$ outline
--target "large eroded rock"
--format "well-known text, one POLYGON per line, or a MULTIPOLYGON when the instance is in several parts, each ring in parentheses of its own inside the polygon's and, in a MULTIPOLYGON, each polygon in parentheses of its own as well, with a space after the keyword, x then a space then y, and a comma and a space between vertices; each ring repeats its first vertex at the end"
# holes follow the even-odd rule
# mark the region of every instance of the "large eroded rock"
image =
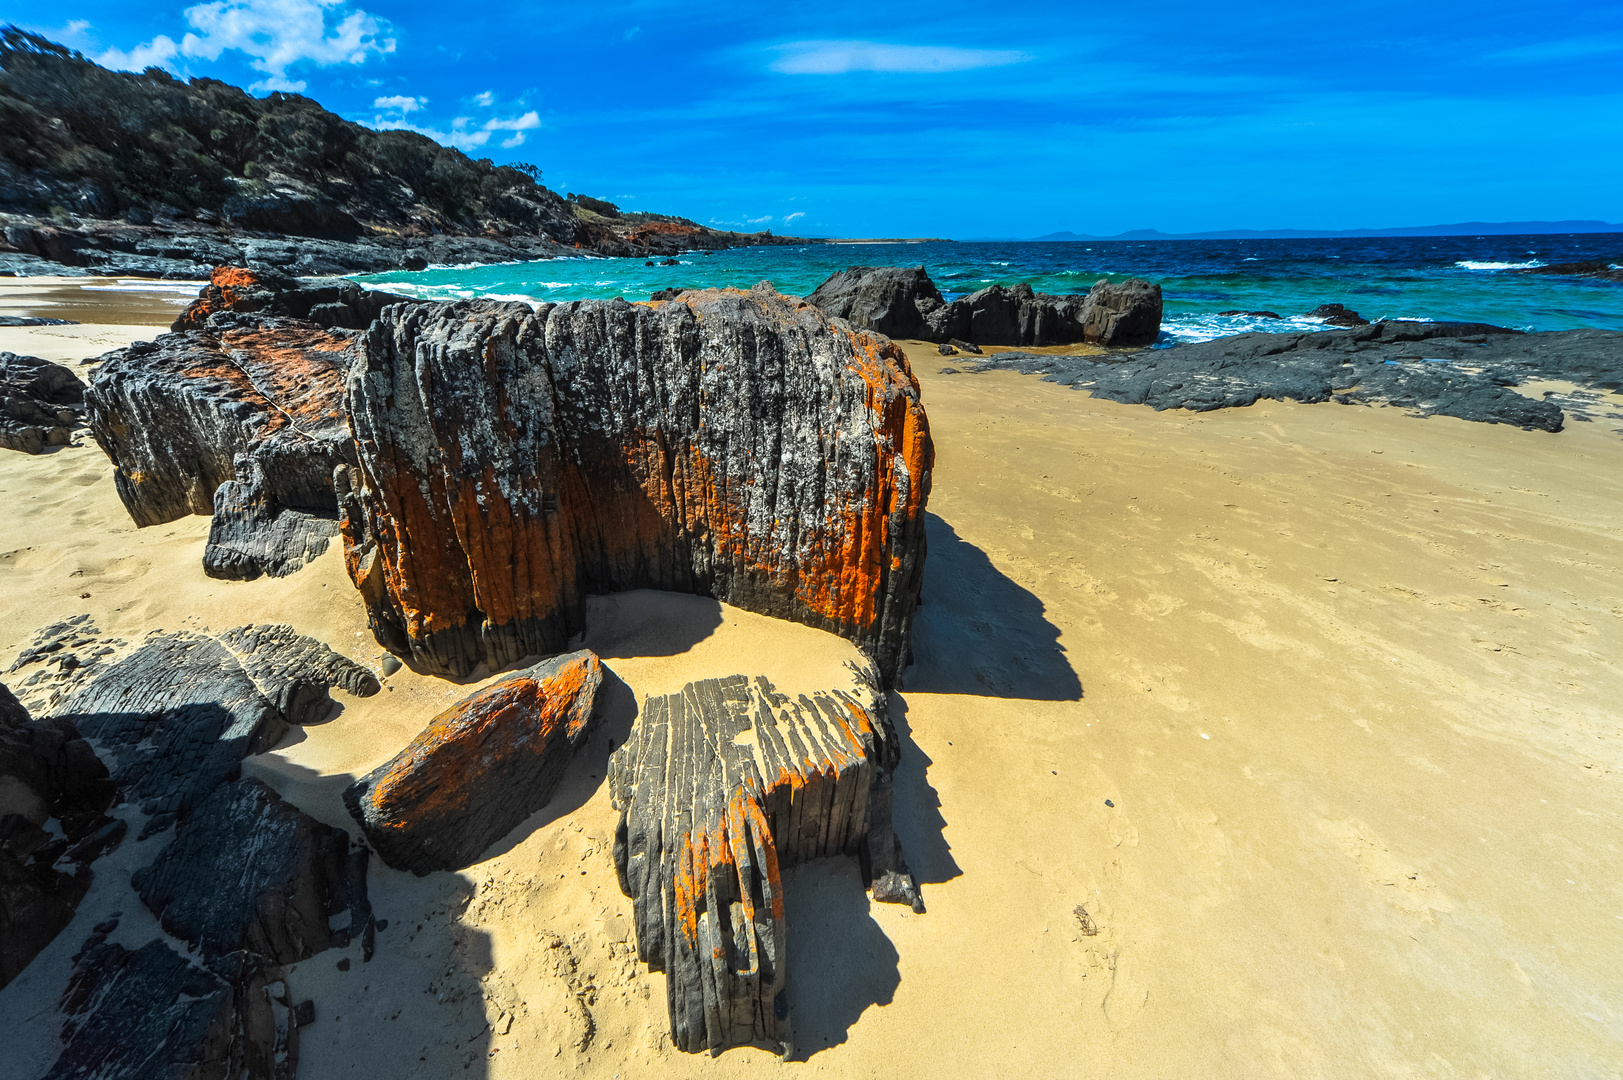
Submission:
POLYGON ((627 743, 612 755, 609 773, 612 799, 621 816, 613 852, 622 890, 633 899, 638 955, 652 970, 665 972, 672 1044, 689 1052, 762 1042, 778 1043, 787 1058, 794 1046, 786 991, 787 967, 782 870, 810 859, 839 855, 857 856, 876 899, 922 906, 891 827, 891 776, 900 748, 877 687, 858 697, 839 690, 791 700, 763 678, 730 677, 691 683, 680 693, 648 699, 627 743))
POLYGON ((336 530, 337 508, 332 479, 334 468, 354 458, 343 410, 343 381, 354 351, 356 332, 273 319, 242 327, 169 334, 107 354, 85 395, 92 434, 115 465, 114 483, 126 508, 140 527, 161 524, 189 514, 208 514, 217 519, 203 563, 214 576, 242 578, 289 573, 322 551, 336 530), (283 514, 294 517, 276 529, 283 514))
POLYGON ((918 386, 901 351, 886 340, 830 322, 817 308, 758 286, 754 292, 693 292, 652 305, 590 301, 539 307, 484 300, 388 308, 372 327, 347 387, 359 464, 339 480, 348 564, 380 641, 430 671, 465 674, 482 662, 496 670, 528 656, 559 652, 582 626, 586 594, 642 587, 710 595, 734 605, 842 634, 873 656, 888 682, 904 665, 925 555, 924 512, 934 454, 918 386))
POLYGON ((172 331, 201 330, 211 327, 211 317, 224 313, 259 314, 311 321, 321 327, 360 330, 369 325, 385 307, 397 303, 417 303, 413 298, 377 290, 368 290, 349 280, 304 281, 263 267, 218 266, 211 272, 209 284, 173 323, 172 331))
POLYGON ((468 697, 440 715, 396 757, 355 782, 345 791, 343 800, 386 865, 422 875, 435 870, 457 870, 475 862, 486 849, 550 800, 576 748, 588 738, 597 692, 603 678, 601 663, 593 653, 583 649, 514 673, 468 697))
POLYGON ((46 448, 68 444, 82 421, 85 386, 69 368, 36 357, 0 352, 0 447, 35 454, 43 453, 46 448))

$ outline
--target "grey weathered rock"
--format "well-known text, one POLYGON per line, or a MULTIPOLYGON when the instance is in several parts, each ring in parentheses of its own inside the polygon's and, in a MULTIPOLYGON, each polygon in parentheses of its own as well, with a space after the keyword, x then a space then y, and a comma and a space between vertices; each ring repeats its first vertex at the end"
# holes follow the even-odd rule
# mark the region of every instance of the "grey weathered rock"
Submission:
POLYGON ((38 455, 48 447, 68 444, 83 420, 84 385, 69 368, 34 357, 0 351, 0 447, 38 455))
MULTIPOLYGON (((946 302, 934 283, 921 267, 854 267, 833 274, 805 298, 831 316, 846 319, 854 326, 896 338, 917 339, 926 336, 926 316, 942 308, 946 302)), ((945 338, 928 338, 940 342, 945 338)))
POLYGON ((613 852, 622 889, 633 901, 638 955, 653 971, 665 971, 672 1044, 691 1053, 762 1041, 778 1043, 787 1058, 794 1046, 788 1005, 782 870, 806 860, 841 854, 857 856, 876 899, 922 906, 890 825, 891 777, 900 749, 876 683, 861 701, 841 690, 792 700, 763 679, 734 676, 691 683, 681 693, 648 699, 627 743, 613 754, 609 774, 612 799, 621 816, 613 852))
POLYGON ((293 1080, 297 1062, 297 1031, 281 970, 250 953, 223 955, 206 968, 196 966, 157 939, 133 952, 113 943, 93 944, 81 954, 61 1005, 69 1019, 63 1024, 63 1050, 43 1080, 200 1080, 229 1077, 233 1080, 293 1080))
POLYGON ((602 666, 594 653, 584 650, 555 658, 510 675, 474 693, 434 719, 406 749, 347 788, 343 801, 387 866, 423 875, 435 870, 457 870, 477 861, 484 850, 550 801, 574 752, 589 736, 597 691, 603 681, 602 666))
POLYGON ((581 628, 586 593, 638 588, 707 593, 729 603, 843 634, 873 655, 887 682, 904 666, 924 557, 923 514, 934 454, 916 382, 901 352, 887 341, 830 322, 815 308, 760 287, 751 293, 709 292, 652 305, 589 301, 543 306, 477 301, 389 308, 373 326, 347 386, 359 463, 338 483, 343 501, 346 560, 381 642, 427 671, 466 673, 482 662, 498 670, 527 656, 555 653, 581 628))
POLYGON ((321 327, 357 330, 365 329, 387 305, 420 302, 416 299, 379 290, 368 290, 351 281, 304 281, 264 268, 251 269, 238 266, 216 266, 210 275, 210 283, 173 323, 172 331, 203 330, 220 323, 218 316, 224 313, 253 314, 309 321, 321 327))
POLYGON ((287 722, 298 726, 325 721, 333 705, 328 689, 335 686, 361 698, 379 693, 381 686, 374 674, 313 638, 299 634, 286 624, 253 624, 234 628, 219 635, 218 641, 236 657, 262 694, 274 704, 287 722))
POLYGON ((110 353, 99 367, 86 397, 92 433, 115 464, 115 485, 132 518, 141 526, 160 524, 191 513, 214 514, 218 500, 222 516, 204 567, 230 578, 289 572, 324 549, 337 509, 332 480, 334 467, 354 459, 342 404, 342 386, 355 342, 355 333, 269 318, 239 328, 169 334, 110 353), (287 523, 277 520, 285 512, 296 515, 287 523))
POLYGON ((284 965, 308 958, 334 944, 328 920, 349 913, 343 939, 361 932, 372 914, 366 896, 366 849, 351 852, 348 834, 312 819, 281 799, 258 779, 245 778, 220 785, 179 819, 173 839, 151 864, 132 875, 133 887, 167 932, 185 941, 207 960, 244 949, 284 965))
POLYGON ((1059 296, 1035 293, 1029 285, 993 286, 947 303, 922 267, 854 267, 831 276, 806 298, 833 316, 847 319, 855 326, 896 337, 919 339, 961 347, 963 343, 1038 346, 1062 345, 1083 342, 1113 346, 1148 345, 1159 336, 1162 308, 1161 287, 1137 278, 1117 284, 1102 279, 1084 296, 1059 296))
POLYGON ((143 835, 163 830, 220 785, 238 777, 241 758, 276 744, 292 722, 323 720, 330 709, 325 687, 337 684, 356 693, 376 692, 376 679, 326 647, 283 626, 240 627, 217 639, 197 632, 156 633, 133 650, 97 636, 94 625, 81 617, 41 630, 10 670, 25 676, 18 685, 40 703, 41 722, 67 722, 96 743, 114 781, 149 815, 143 835))
MULTIPOLYGON (((19 819, 0 818, 0 988, 9 984, 71 921, 90 883, 88 871, 73 876, 56 870, 51 864, 54 860, 29 860, 28 843, 16 845, 3 835, 7 826, 14 826, 19 819)), ((36 830, 42 840, 46 833, 36 830)))
POLYGON ((970 370, 1012 369, 1031 373, 1117 401, 1199 411, 1249 405, 1262 399, 1398 406, 1422 416, 1439 415, 1555 432, 1563 427, 1563 409, 1552 401, 1532 399, 1510 388, 1530 379, 1562 379, 1609 391, 1623 386, 1623 332, 1581 330, 1526 334, 1484 324, 1388 321, 1346 330, 1305 333, 1247 333, 1200 343, 1107 358, 1067 357, 1004 353, 970 370))

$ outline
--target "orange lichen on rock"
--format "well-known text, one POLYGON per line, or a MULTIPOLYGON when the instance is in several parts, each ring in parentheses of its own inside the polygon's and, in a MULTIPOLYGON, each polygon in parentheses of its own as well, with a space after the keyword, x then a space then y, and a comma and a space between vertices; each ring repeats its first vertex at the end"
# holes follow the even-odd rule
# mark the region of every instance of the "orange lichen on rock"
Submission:
POLYGON ((611 796, 621 815, 614 850, 621 888, 633 901, 639 955, 652 969, 666 972, 672 1039, 683 1050, 715 1049, 765 1040, 792 1047, 787 1004, 782 868, 830 855, 856 855, 878 898, 921 905, 890 828, 890 791, 897 744, 876 689, 868 687, 865 702, 839 690, 791 700, 765 680, 734 676, 689 684, 681 693, 648 699, 628 740, 609 762, 611 796))
POLYGON ((424 874, 436 869, 459 869, 474 862, 484 850, 550 799, 575 748, 586 738, 603 672, 597 656, 583 649, 514 674, 475 693, 432 720, 427 728, 394 758, 348 787, 343 800, 383 859, 389 866, 424 874))
POLYGON ((498 667, 528 653, 558 649, 581 625, 584 597, 591 592, 642 587, 706 593, 747 608, 844 634, 872 655, 889 683, 905 662, 924 555, 924 515, 934 455, 917 383, 900 351, 883 339, 828 322, 815 308, 764 289, 685 293, 680 302, 649 306, 585 301, 541 310, 488 301, 389 309, 377 322, 349 384, 349 405, 360 461, 345 519, 351 566, 374 582, 367 601, 380 640, 431 670, 464 673, 482 660, 498 667))
POLYGON ((261 286, 260 276, 244 267, 218 266, 211 272, 209 284, 176 320, 172 328, 177 331, 203 328, 209 316, 218 312, 236 309, 245 295, 261 286))

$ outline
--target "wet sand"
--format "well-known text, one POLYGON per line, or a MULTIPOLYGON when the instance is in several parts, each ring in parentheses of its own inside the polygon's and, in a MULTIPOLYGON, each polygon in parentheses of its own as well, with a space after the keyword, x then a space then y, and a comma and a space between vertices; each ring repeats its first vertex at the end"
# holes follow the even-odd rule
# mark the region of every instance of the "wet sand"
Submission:
MULTIPOLYGON (((372 904, 388 923, 373 961, 330 950, 290 970, 295 999, 316 998, 318 1022, 304 1031, 300 1076, 738 1076, 762 1073, 911 1077, 1608 1076, 1623 1070, 1623 815, 1619 814, 1623 727, 1623 438, 1602 424, 1572 424, 1558 436, 1361 407, 1272 403, 1199 415, 1115 404, 1015 374, 943 375, 935 346, 909 344, 937 443, 925 592, 904 689, 890 700, 905 746, 897 781, 897 827, 930 910, 868 903, 853 864, 835 859, 794 870, 789 883, 791 990, 801 1062, 744 1047, 715 1058, 674 1053, 665 1037, 664 980, 637 964, 610 854, 615 818, 601 777, 642 696, 733 671, 766 674, 785 686, 843 683, 846 642, 699 598, 633 593, 594 602, 587 639, 616 674, 601 726, 552 804, 464 872, 417 878, 372 865, 372 904)), ((0 664, 8 664, 36 627, 83 610, 125 637, 193 622, 287 621, 365 662, 380 657, 336 549, 289 579, 218 583, 202 575, 203 517, 136 531, 116 498, 106 458, 91 444, 36 458, 0 457, 0 664)), ((315 816, 349 828, 336 795, 351 777, 390 756, 466 688, 401 670, 373 699, 341 698, 341 712, 246 766, 315 816)), ((102 886, 34 965, 0 995, 0 1023, 16 1035, 16 1060, 44 1067, 55 1052, 47 1002, 117 889, 102 886)), ((153 839, 97 864, 105 885, 148 861, 153 839)), ((113 938, 138 946, 156 929, 129 917, 113 938)))

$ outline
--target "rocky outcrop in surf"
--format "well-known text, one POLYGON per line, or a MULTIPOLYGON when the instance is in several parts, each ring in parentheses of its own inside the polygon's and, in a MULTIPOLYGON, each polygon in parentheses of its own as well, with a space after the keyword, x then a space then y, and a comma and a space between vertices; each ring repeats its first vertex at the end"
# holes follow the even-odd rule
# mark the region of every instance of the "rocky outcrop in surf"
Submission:
MULTIPOLYGON (((1285 334, 1246 333, 1199 343, 1108 358, 1004 353, 969 367, 970 371, 1005 369, 1032 373, 1121 402, 1200 411, 1247 405, 1266 399, 1396 406, 1420 416, 1441 415, 1557 433, 1564 425, 1564 408, 1549 397, 1532 398, 1512 388, 1532 379, 1565 379, 1607 391, 1623 387, 1623 332, 1591 330, 1528 333, 1477 323, 1385 321, 1345 330, 1285 334)), ((1564 404, 1580 418, 1586 418, 1581 400, 1568 399, 1564 404)))
MULTIPOLYGON (((210 329, 210 317, 229 312, 246 315, 257 314, 309 321, 326 329, 364 330, 386 306, 397 303, 417 303, 416 299, 379 290, 368 290, 350 281, 307 282, 265 270, 253 270, 236 266, 217 266, 211 271, 209 283, 170 327, 175 332, 210 329)), ((230 327, 233 321, 215 319, 214 327, 230 327)))
POLYGON ((61 365, 34 357, 0 351, 0 447, 32 454, 43 453, 48 447, 68 445, 83 422, 84 384, 71 370, 61 365))
POLYGON ((895 337, 946 343, 958 339, 979 345, 1045 346, 1084 343, 1112 346, 1139 346, 1153 343, 1161 331, 1162 301, 1160 287, 1137 277, 1118 284, 1101 279, 1084 295, 1060 296, 1036 293, 1029 285, 992 286, 948 303, 922 267, 854 267, 831 276, 806 298, 832 316, 847 319, 855 326, 895 337))
POLYGON ((358 461, 339 472, 347 562, 381 643, 428 671, 459 674, 560 651, 583 624, 585 595, 638 587, 708 594, 731 604, 842 634, 873 656, 887 683, 904 667, 925 557, 924 513, 934 454, 917 384, 900 349, 883 339, 830 322, 818 309, 759 285, 755 291, 692 293, 655 305, 589 301, 543 306, 481 301, 388 308, 370 330, 346 387, 358 461))

